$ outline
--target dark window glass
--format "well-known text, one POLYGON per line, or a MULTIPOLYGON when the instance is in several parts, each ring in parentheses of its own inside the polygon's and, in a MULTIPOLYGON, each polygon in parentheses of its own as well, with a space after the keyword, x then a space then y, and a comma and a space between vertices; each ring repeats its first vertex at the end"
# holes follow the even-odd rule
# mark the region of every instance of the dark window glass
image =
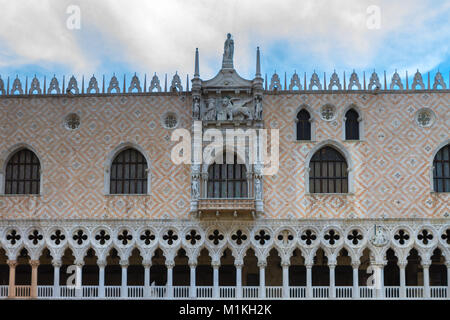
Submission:
POLYGON ((433 172, 434 192, 450 192, 450 145, 447 145, 438 151, 434 159, 433 164, 433 172))
POLYGON ((236 155, 234 156, 233 163, 226 163, 226 153, 223 156, 223 164, 213 163, 208 169, 208 181, 207 185, 208 187, 207 194, 208 198, 244 198, 248 197, 248 188, 245 164, 238 164, 236 155))
POLYGON ((310 175, 309 180, 311 193, 348 193, 348 181, 347 164, 345 158, 337 151, 331 147, 324 147, 316 152, 313 156, 310 162, 310 175))
POLYGON ((40 194, 40 163, 36 155, 31 151, 26 148, 15 153, 10 159, 7 164, 5 178, 5 194, 40 194))
POLYGON ((112 164, 110 174, 110 194, 147 194, 147 163, 143 155, 138 151, 134 149, 126 149, 117 155, 112 164))
POLYGON ((311 130, 310 115, 307 110, 303 109, 297 114, 297 140, 311 140, 311 130))
POLYGON ((345 121, 345 134, 346 140, 359 140, 359 123, 358 121, 359 115, 354 109, 350 109, 345 115, 346 120, 345 121))

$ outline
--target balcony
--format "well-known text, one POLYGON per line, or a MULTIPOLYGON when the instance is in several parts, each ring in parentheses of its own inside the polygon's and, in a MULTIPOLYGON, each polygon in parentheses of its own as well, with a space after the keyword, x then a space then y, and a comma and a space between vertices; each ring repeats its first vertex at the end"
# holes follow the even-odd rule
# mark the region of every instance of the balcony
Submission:
MULTIPOLYGON (((408 286, 404 288, 405 297, 401 297, 401 287, 384 287, 381 294, 371 287, 334 287, 334 294, 330 295, 333 289, 326 286, 316 286, 310 287, 292 286, 285 288, 281 286, 268 286, 264 287, 252 286, 235 287, 231 286, 197 286, 193 287, 187 286, 103 286, 82 286, 78 291, 75 287, 59 286, 37 286, 37 299, 81 299, 85 300, 96 299, 187 299, 191 298, 204 299, 320 299, 425 299, 423 286, 408 286)), ((448 287, 442 286, 431 286, 429 299, 448 299, 448 287)), ((15 299, 21 299, 31 298, 31 286, 15 286, 15 299)), ((9 286, 0 286, 0 299, 8 298, 9 286)))
POLYGON ((219 212, 221 213, 226 212, 235 213, 251 213, 256 211, 255 200, 252 198, 201 198, 198 202, 198 211, 204 213, 214 213, 219 212))

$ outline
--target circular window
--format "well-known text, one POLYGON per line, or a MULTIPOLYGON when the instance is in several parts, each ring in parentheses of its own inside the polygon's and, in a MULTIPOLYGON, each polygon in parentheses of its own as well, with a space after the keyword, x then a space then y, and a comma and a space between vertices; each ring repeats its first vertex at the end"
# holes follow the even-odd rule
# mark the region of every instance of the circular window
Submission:
POLYGON ((178 126, 178 120, 177 116, 173 113, 167 113, 164 117, 163 122, 163 126, 167 129, 172 129, 178 126))
POLYGON ((432 126, 435 120, 435 115, 433 111, 431 109, 427 108, 422 108, 417 111, 415 117, 416 123, 421 127, 428 127, 432 126))
POLYGON ((72 113, 68 115, 67 115, 64 120, 64 126, 69 130, 75 130, 79 128, 80 124, 80 118, 77 114, 73 113, 72 113))
POLYGON ((320 115, 322 119, 326 121, 330 121, 334 120, 336 114, 334 105, 327 104, 325 105, 323 105, 320 110, 320 115))

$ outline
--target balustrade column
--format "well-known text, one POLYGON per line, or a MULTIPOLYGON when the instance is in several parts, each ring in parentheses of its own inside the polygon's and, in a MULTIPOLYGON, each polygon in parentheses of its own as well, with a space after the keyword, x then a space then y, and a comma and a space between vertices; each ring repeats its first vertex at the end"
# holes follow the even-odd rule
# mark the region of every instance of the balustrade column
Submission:
POLYGON ((236 297, 237 299, 241 299, 242 297, 242 270, 243 264, 241 261, 237 262, 235 260, 236 276, 236 297))
POLYGON ((406 268, 407 262, 399 262, 398 265, 400 273, 400 298, 406 298, 406 268))
POLYGON ((8 297, 10 298, 14 298, 15 296, 15 283, 16 267, 18 264, 16 260, 7 260, 7 263, 9 267, 9 280, 8 297))
POLYGON ((213 298, 219 298, 219 270, 220 262, 218 261, 214 261, 216 262, 212 262, 213 272, 213 298))
POLYGON ((327 266, 329 266, 329 296, 330 298, 334 298, 336 297, 335 282, 335 269, 336 265, 335 263, 331 263, 327 266))
POLYGON ((265 269, 267 264, 266 261, 260 261, 262 262, 258 262, 258 265, 260 273, 260 289, 259 296, 260 298, 264 298, 266 297, 265 276, 265 269))
POLYGON ((289 269, 290 263, 287 261, 286 261, 282 263, 283 275, 282 274, 283 284, 283 298, 288 299, 286 298, 290 298, 289 287, 289 269))
POLYGON ((190 269, 190 298, 196 298, 196 269, 197 263, 193 261, 189 263, 190 269))
POLYGON ((313 297, 312 282, 312 264, 307 264, 305 265, 306 269, 306 297, 310 299, 314 298, 313 297))
POLYGON ((38 272, 39 260, 30 260, 30 264, 32 269, 31 272, 31 293, 30 291, 31 298, 37 298, 38 294, 37 282, 38 272))
POLYGON ((167 273, 167 289, 166 287, 167 293, 167 298, 173 298, 173 273, 174 261, 166 261, 167 273))
POLYGON ((105 296, 105 273, 106 261, 98 261, 97 264, 99 268, 99 283, 98 294, 99 298, 104 298, 105 296))
POLYGON ((352 263, 353 271, 353 288, 352 297, 355 299, 359 298, 359 269, 360 263, 358 262, 354 262, 356 263, 352 263))
POLYGON ((151 261, 145 261, 144 259, 143 263, 144 271, 144 297, 150 297, 151 294, 150 289, 151 285, 150 280, 150 275, 151 261))
POLYGON ((53 259, 52 264, 54 268, 54 272, 53 291, 53 296, 54 298, 58 298, 60 295, 60 268, 62 264, 61 260, 54 260, 53 259))
POLYGON ((424 289, 423 287, 424 293, 424 298, 430 298, 430 283, 429 272, 429 268, 431 263, 429 261, 427 262, 423 262, 422 265, 423 271, 423 275, 424 289))

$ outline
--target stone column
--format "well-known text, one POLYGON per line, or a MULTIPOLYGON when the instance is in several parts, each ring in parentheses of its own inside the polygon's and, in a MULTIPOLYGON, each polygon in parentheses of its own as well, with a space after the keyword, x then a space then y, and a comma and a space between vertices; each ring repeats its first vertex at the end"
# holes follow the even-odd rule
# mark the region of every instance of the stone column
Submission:
POLYGON ((197 263, 195 261, 191 261, 189 262, 190 270, 190 298, 196 298, 196 267, 197 263))
POLYGON ((39 260, 30 260, 30 264, 32 269, 31 272, 31 288, 30 290, 31 298, 37 298, 38 294, 37 282, 38 278, 38 272, 39 260))
POLYGON ((167 285, 166 289, 167 291, 167 295, 166 293, 167 298, 173 298, 173 268, 175 264, 174 261, 167 261, 166 259, 167 275, 167 285))
POLYGON ((447 272, 447 299, 450 299, 450 261, 448 261, 446 262, 447 272))
POLYGON ((16 260, 7 260, 7 263, 9 267, 9 280, 8 297, 10 298, 14 298, 15 296, 15 281, 16 267, 18 264, 16 260))
POLYGON ((147 261, 145 260, 143 261, 144 273, 144 297, 150 297, 151 293, 150 273, 151 263, 151 261, 147 261))
POLYGON ((424 289, 423 287, 424 293, 424 298, 429 299, 431 295, 430 288, 429 269, 429 268, 431 264, 432 263, 430 261, 422 262, 423 273, 423 277, 424 289))
POLYGON ((261 298, 265 298, 266 296, 265 288, 266 290, 265 283, 265 269, 267 265, 266 261, 260 261, 262 262, 258 262, 258 265, 260 273, 260 278, 259 280, 260 284, 259 288, 260 287, 259 297, 261 298))
POLYGON ((289 285, 289 268, 290 264, 289 261, 285 261, 280 265, 282 265, 283 275, 282 274, 283 284, 283 298, 287 299, 290 298, 289 285))
POLYGON ((305 265, 306 269, 306 296, 308 299, 312 299, 313 298, 312 281, 312 268, 313 264, 307 264, 305 265))
POLYGON ((60 268, 62 264, 61 260, 54 260, 53 259, 52 264, 54 268, 54 274, 53 293, 53 297, 56 298, 60 297, 60 268))
POLYGON ((82 296, 82 268, 84 264, 84 261, 79 261, 81 262, 75 262, 76 264, 76 268, 75 287, 76 297, 81 298, 82 296))
POLYGON ((99 268, 99 283, 98 294, 99 298, 104 298, 105 296, 105 268, 107 264, 105 260, 100 260, 96 262, 99 268))
POLYGON ((235 259, 236 277, 236 297, 237 299, 241 299, 242 297, 242 272, 243 262, 241 261, 236 261, 235 259))
POLYGON ((335 270, 336 264, 332 262, 328 264, 329 268, 329 298, 333 298, 332 299, 336 297, 335 280, 335 270))
POLYGON ((220 295, 219 288, 219 272, 220 262, 218 261, 214 261, 213 263, 212 261, 213 273, 213 298, 217 299, 220 295))
POLYGON ((399 262, 398 265, 400 273, 400 298, 406 298, 406 274, 405 270, 406 268, 407 262, 399 262))
POLYGON ((129 266, 128 260, 120 260, 121 269, 122 273, 121 280, 121 296, 122 298, 126 298, 128 297, 127 278, 127 272, 128 264, 129 266))
POLYGON ((358 299, 359 297, 359 268, 360 264, 359 261, 357 262, 352 263, 353 273, 353 287, 352 298, 354 299, 358 299))

